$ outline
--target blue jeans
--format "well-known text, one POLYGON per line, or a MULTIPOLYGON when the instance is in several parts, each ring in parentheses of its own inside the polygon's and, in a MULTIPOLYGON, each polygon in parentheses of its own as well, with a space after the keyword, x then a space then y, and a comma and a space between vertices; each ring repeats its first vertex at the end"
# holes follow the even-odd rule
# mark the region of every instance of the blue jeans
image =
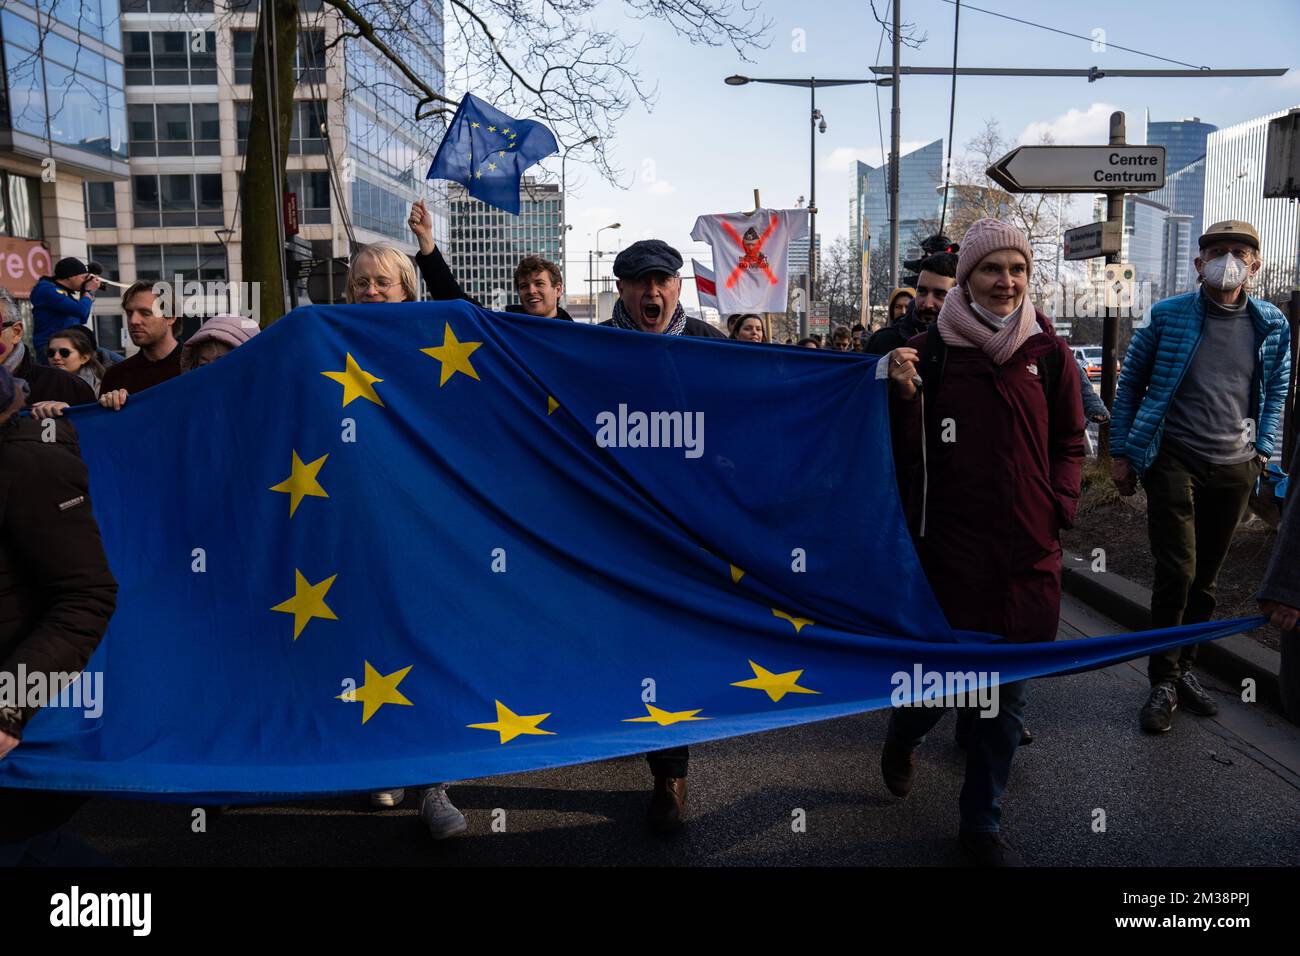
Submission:
MULTIPOLYGON (((979 716, 974 720, 968 747, 965 778, 959 801, 961 832, 997 832, 1000 828, 1000 802, 1008 781, 1012 760, 1019 745, 1023 714, 1027 699, 1027 680, 998 685, 998 716, 990 718, 979 716)), ((912 750, 920 744, 948 710, 942 707, 895 707, 892 712, 886 736, 887 744, 912 750)))

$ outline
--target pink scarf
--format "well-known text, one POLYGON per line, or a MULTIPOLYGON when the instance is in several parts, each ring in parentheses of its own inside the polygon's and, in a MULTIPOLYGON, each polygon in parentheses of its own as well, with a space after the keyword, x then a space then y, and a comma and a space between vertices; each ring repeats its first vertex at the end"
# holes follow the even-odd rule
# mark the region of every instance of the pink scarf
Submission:
POLYGON ((956 286, 946 296, 937 321, 940 335, 948 346, 979 348, 998 365, 1006 364, 1030 336, 1040 331, 1035 310, 1026 293, 1018 312, 1009 317, 1001 329, 995 330, 975 313, 967 299, 967 294, 961 286, 956 286))

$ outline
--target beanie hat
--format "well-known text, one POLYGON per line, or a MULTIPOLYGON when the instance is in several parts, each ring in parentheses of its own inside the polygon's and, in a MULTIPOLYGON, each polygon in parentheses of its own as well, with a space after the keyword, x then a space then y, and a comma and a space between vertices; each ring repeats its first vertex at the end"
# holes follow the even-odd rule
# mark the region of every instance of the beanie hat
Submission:
POLYGON ((1028 267, 1032 270, 1033 254, 1027 238, 1023 232, 1013 226, 995 219, 985 218, 977 221, 970 226, 961 242, 956 272, 956 283, 965 288, 967 279, 978 263, 989 254, 1004 249, 1020 251, 1025 257, 1028 267))
POLYGON ((60 260, 55 266, 53 276, 56 279, 66 279, 85 274, 88 271, 86 266, 78 259, 72 257, 68 257, 60 260))
POLYGON ((220 342, 235 348, 244 343, 260 331, 258 322, 250 317, 231 314, 221 314, 213 317, 206 321, 184 344, 180 362, 182 371, 189 371, 193 365, 196 347, 208 341, 220 342))

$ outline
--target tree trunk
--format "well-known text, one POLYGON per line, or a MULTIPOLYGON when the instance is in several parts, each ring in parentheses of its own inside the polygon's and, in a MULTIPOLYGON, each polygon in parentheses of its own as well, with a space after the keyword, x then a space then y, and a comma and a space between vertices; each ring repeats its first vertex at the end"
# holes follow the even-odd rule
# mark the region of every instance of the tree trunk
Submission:
MULTIPOLYGON (((264 33, 270 22, 264 14, 255 37, 251 87, 252 97, 245 166, 240 204, 241 211, 242 269, 244 283, 258 283, 260 325, 263 329, 284 315, 286 308, 282 253, 277 222, 283 214, 283 196, 277 192, 275 170, 284 180, 294 109, 295 52, 297 48, 299 0, 273 0, 277 66, 276 81, 278 116, 278 156, 273 156, 268 117, 271 112, 270 68, 264 53, 264 33)), ((264 12, 272 0, 262 0, 264 12)))

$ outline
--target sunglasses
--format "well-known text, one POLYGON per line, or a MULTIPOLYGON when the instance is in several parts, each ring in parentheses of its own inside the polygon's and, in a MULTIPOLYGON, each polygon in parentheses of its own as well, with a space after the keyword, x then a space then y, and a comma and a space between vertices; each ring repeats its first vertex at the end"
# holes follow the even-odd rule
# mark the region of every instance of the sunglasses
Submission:
POLYGON ((73 354, 73 350, 70 348, 47 348, 47 358, 52 358, 57 355, 62 358, 67 359, 73 354))

